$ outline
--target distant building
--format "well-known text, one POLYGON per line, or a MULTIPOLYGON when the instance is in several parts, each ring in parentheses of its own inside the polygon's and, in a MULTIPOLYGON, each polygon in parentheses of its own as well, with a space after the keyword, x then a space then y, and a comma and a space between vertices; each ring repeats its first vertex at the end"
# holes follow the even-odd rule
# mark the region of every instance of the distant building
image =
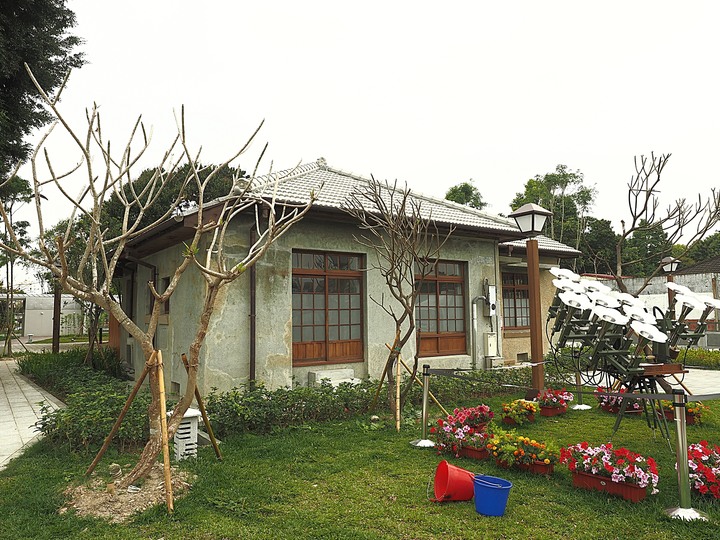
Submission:
MULTIPOLYGON (((20 336, 52 336, 53 318, 54 296, 50 294, 39 294, 35 295, 15 294, 13 297, 15 304, 16 333, 20 336)), ((81 332, 82 327, 82 312, 80 304, 70 295, 61 295, 61 335, 67 335, 81 332)), ((3 314, 6 299, 4 295, 0 299, 3 314)))

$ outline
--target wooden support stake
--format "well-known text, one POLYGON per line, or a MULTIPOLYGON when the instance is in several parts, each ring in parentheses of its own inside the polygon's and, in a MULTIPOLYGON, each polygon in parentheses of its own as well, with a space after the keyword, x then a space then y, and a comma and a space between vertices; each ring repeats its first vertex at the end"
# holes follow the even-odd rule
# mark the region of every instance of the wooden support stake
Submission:
POLYGON ((167 421, 167 415, 165 399, 165 395, 164 372, 161 351, 157 351, 157 361, 156 365, 157 373, 157 383, 159 388, 160 410, 160 418, 162 441, 162 445, 164 468, 164 479, 166 498, 167 511, 172 514, 174 510, 170 462, 167 421))
POLYGON ((118 430, 134 399, 150 369, 150 365, 154 363, 156 354, 154 351, 146 364, 141 374, 127 399, 125 404, 109 434, 107 436, 100 450, 91 464, 86 471, 84 475, 88 476, 93 472, 100 460, 108 448, 111 442, 118 430))
MULTIPOLYGON (((196 400, 202 416, 205 427, 206 428, 218 460, 222 461, 222 456, 208 417, 206 410, 199 391, 196 386, 194 391, 196 400)), ((189 363, 185 353, 182 353, 181 358, 187 372, 189 373, 189 363)))
POLYGON ((395 406, 396 424, 396 428, 397 432, 400 432, 400 420, 401 422, 400 403, 401 388, 400 379, 400 360, 399 355, 396 358, 396 401, 395 406))

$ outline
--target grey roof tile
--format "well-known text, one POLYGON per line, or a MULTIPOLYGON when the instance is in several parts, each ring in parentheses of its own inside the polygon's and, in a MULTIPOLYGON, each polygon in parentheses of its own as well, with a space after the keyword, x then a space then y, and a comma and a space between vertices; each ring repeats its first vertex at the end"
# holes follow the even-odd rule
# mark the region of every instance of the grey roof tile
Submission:
MULTIPOLYGON (((314 162, 297 166, 296 168, 275 172, 256 178, 254 183, 256 192, 268 197, 274 188, 277 200, 286 202, 300 204, 308 202, 312 191, 318 196, 313 206, 340 210, 349 203, 352 194, 360 192, 369 184, 370 180, 354 174, 329 167, 322 158, 314 162)), ((438 222, 465 228, 486 230, 516 238, 519 233, 516 224, 510 219, 491 215, 476 209, 449 201, 432 198, 410 190, 411 198, 420 204, 421 214, 438 222)), ((403 185, 398 184, 398 189, 404 189, 403 185)), ((394 187, 390 182, 389 187, 394 187)))

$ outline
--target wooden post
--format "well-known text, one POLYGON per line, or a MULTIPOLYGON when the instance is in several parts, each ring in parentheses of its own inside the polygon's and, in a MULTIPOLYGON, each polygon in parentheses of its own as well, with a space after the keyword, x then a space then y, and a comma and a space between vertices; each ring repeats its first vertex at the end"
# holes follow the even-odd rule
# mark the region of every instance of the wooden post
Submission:
POLYGON ((532 366, 532 387, 539 392, 544 389, 544 365, 542 325, 540 294, 539 265, 539 259, 538 242, 534 237, 526 241, 528 273, 529 311, 530 321, 530 331, 532 366))
POLYGON ((157 355, 154 351, 148 361, 147 361, 141 374, 127 399, 125 404, 109 434, 107 436, 100 450, 91 464, 86 471, 84 475, 88 476, 93 472, 100 460, 108 448, 111 442, 118 430, 134 399, 150 369, 150 365, 154 363, 157 355))
POLYGON ((173 513, 174 509, 171 476, 169 448, 167 422, 167 415, 165 399, 164 369, 163 368, 162 353, 158 349, 156 366, 157 372, 157 382, 159 389, 160 411, 160 417, 164 471, 164 480, 166 496, 166 504, 169 513, 173 513))
MULTIPOLYGON (((204 424, 207 430, 217 458, 222 462, 222 456, 208 417, 199 391, 196 386, 194 391, 196 400, 202 416, 204 424)), ((182 353, 181 358, 187 372, 189 373, 189 363, 185 353, 182 353)))

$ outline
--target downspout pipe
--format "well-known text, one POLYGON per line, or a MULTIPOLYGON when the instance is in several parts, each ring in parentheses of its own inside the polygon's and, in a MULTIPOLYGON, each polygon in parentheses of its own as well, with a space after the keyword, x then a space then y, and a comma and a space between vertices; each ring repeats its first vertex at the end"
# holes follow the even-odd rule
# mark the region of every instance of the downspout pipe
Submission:
POLYGON ((477 370, 477 347, 478 341, 477 336, 478 314, 478 303, 481 301, 486 301, 486 296, 476 296, 472 301, 472 320, 471 347, 472 345, 471 366, 472 370, 477 370))
MULTIPOLYGON (((254 263, 250 268, 250 311, 249 315, 250 321, 249 330, 250 334, 249 353, 249 383, 251 391, 255 387, 256 375, 256 339, 257 335, 256 322, 256 266, 254 263)), ((254 226, 251 226, 250 233, 250 245, 253 246, 256 241, 256 234, 254 226)))

